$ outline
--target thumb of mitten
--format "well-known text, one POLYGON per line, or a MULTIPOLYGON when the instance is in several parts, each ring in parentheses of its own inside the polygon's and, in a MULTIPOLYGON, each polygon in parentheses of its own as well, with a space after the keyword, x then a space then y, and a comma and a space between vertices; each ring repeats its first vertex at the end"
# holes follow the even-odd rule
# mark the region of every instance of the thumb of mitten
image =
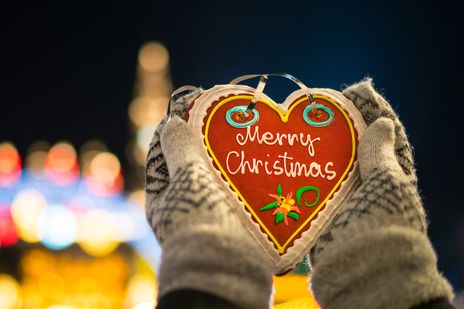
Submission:
POLYGON ((358 158, 359 162, 361 178, 364 182, 375 169, 389 169, 394 172, 402 173, 401 168, 396 158, 394 150, 395 139, 394 124, 390 119, 384 118, 379 118, 369 126, 360 141, 358 158))
POLYGON ((200 152, 198 146, 198 142, 188 124, 176 115, 166 123, 160 137, 161 148, 165 158, 168 168, 169 174, 174 175, 178 168, 184 166, 189 163, 199 160, 200 156, 200 152))

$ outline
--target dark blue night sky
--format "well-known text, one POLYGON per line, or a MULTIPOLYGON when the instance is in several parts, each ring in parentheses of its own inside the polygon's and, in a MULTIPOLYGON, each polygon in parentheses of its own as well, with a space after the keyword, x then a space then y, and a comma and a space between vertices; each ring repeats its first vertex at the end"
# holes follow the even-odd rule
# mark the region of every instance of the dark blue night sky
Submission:
MULTIPOLYGON (((310 86, 340 89, 367 76, 373 77, 375 83, 400 115, 414 147, 421 191, 431 223, 429 233, 439 256, 439 265, 457 289, 464 289, 464 212, 462 152, 464 110, 461 91, 464 82, 463 49, 464 33, 463 10, 447 1, 318 1, 215 1, 203 2, 147 1, 82 3, 65 1, 32 2, 1 5, 0 85, 0 140, 12 140, 23 156, 31 142, 42 139, 52 142, 65 138, 77 146, 94 137, 106 142, 110 150, 122 158, 129 138, 127 108, 133 94, 137 53, 143 43, 150 40, 162 41, 171 54, 171 72, 175 87, 185 84, 200 85, 207 88, 215 84, 224 83, 241 74, 284 72, 292 73, 310 86)), ((266 90, 280 101, 293 89, 291 83, 272 79, 266 90)))

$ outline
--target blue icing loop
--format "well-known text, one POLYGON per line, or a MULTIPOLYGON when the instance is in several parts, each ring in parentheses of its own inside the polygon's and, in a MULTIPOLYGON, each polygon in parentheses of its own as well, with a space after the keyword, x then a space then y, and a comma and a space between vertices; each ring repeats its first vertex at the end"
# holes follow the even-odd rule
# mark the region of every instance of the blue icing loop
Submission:
POLYGON ((245 112, 247 108, 247 106, 241 105, 233 107, 227 111, 226 116, 226 120, 228 124, 236 128, 244 128, 252 125, 258 121, 259 119, 259 112, 255 109, 252 110, 254 117, 250 120, 246 122, 242 123, 237 122, 232 119, 232 115, 237 112, 245 112))
POLYGON ((330 117, 326 120, 321 122, 316 122, 311 120, 308 116, 311 110, 311 105, 308 105, 305 109, 303 113, 303 117, 306 123, 307 123, 311 126, 316 127, 323 127, 328 125, 332 122, 334 118, 334 114, 330 108, 325 106, 321 104, 316 104, 316 109, 320 109, 326 112, 329 116, 330 117))

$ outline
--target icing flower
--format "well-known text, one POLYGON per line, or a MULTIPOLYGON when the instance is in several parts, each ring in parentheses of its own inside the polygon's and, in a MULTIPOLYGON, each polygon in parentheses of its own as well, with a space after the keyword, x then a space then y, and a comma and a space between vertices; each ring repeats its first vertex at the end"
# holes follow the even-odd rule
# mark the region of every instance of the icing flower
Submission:
POLYGON ((299 214, 300 210, 296 206, 292 206, 295 204, 295 200, 291 198, 292 196, 292 192, 291 192, 285 197, 281 195, 270 194, 268 195, 274 198, 275 198, 278 203, 278 207, 276 208, 272 214, 273 215, 280 213, 284 215, 284 221, 285 225, 288 225, 288 215, 290 211, 294 211, 299 214))
POLYGON ((277 224, 283 221, 288 227, 288 216, 295 220, 299 220, 301 212, 299 208, 295 204, 295 198, 298 206, 305 206, 309 208, 315 207, 318 203, 320 198, 320 191, 317 187, 313 186, 304 186, 298 189, 294 200, 292 197, 292 191, 285 196, 284 196, 282 192, 282 188, 281 184, 278 184, 276 191, 277 194, 267 194, 276 200, 259 209, 261 211, 269 210, 274 209, 272 215, 275 216, 275 223, 277 224), (304 198, 302 202, 302 197, 305 192, 312 192, 316 195, 314 200, 312 203, 308 203, 304 198))
POLYGON ((283 194, 281 185, 279 184, 277 188, 277 194, 270 194, 268 195, 276 200, 263 207, 259 209, 260 211, 274 209, 272 215, 275 216, 275 224, 282 222, 283 221, 288 227, 288 217, 292 217, 295 221, 299 219, 300 209, 295 206, 295 201, 292 197, 292 192, 288 193, 285 197, 283 194))

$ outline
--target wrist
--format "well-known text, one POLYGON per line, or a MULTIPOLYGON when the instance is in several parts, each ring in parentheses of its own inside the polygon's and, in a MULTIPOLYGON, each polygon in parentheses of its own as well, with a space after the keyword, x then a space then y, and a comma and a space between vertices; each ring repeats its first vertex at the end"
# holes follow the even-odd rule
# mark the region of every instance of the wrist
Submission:
POLYGON ((379 228, 369 233, 346 234, 347 237, 339 237, 324 248, 317 257, 316 263, 313 267, 312 286, 316 298, 322 307, 333 308, 409 308, 422 302, 437 298, 452 299, 452 290, 449 284, 438 271, 436 265, 436 256, 426 235, 413 229, 396 225, 392 225, 379 228))
POLYGON ((164 242, 162 259, 159 276, 160 287, 159 298, 173 291, 180 290, 194 290, 214 295, 244 308, 269 308, 272 289, 272 265, 265 255, 261 253, 249 236, 243 233, 225 234, 223 227, 216 225, 200 225, 188 229, 188 233, 178 232, 172 235, 164 242))

